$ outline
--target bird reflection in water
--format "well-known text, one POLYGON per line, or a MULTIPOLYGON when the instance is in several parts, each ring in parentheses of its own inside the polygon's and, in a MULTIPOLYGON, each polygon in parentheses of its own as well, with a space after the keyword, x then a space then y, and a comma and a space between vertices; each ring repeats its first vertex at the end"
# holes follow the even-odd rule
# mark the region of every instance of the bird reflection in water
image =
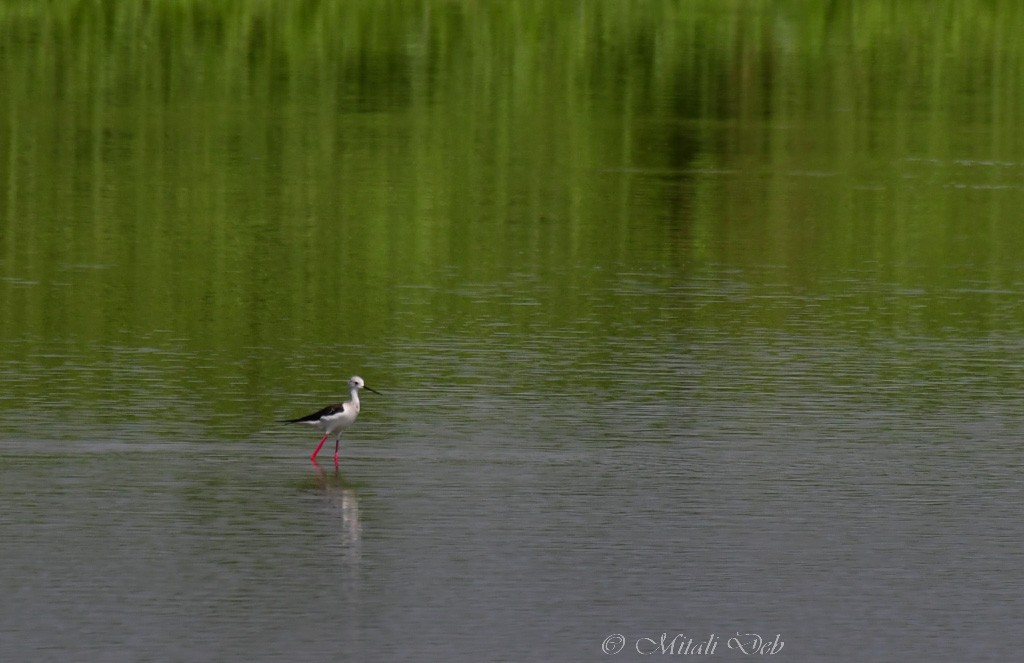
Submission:
POLYGON ((313 464, 315 469, 317 484, 329 504, 335 507, 334 511, 340 515, 342 527, 343 545, 354 554, 358 556, 358 547, 361 537, 361 529, 359 499, 353 487, 346 485, 336 465, 333 472, 328 475, 314 459, 313 464))

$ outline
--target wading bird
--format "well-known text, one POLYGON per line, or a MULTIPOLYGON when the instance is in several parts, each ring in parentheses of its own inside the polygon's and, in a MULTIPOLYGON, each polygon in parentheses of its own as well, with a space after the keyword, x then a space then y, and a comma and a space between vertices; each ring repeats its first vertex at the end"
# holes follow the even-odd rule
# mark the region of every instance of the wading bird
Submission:
POLYGON ((338 465, 338 458, 341 434, 354 423, 360 411, 360 401, 358 391, 364 388, 379 395, 383 395, 373 389, 366 386, 364 380, 358 376, 353 376, 349 381, 350 399, 342 403, 327 406, 316 412, 300 418, 286 420, 282 423, 298 423, 310 425, 325 433, 311 457, 311 462, 316 463, 317 456, 328 437, 334 435, 336 439, 334 462, 338 465))

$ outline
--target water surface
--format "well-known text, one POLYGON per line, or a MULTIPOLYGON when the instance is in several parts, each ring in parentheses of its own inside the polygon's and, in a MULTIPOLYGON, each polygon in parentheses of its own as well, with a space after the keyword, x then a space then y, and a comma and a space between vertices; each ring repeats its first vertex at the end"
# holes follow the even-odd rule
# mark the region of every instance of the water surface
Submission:
POLYGON ((0 196, 0 571, 0 652, 4 660, 635 660, 663 635, 716 643, 714 658, 746 660, 730 640, 779 639, 785 660, 1010 660, 1023 644, 1016 628, 1022 608, 1020 492, 1024 330, 1024 237, 1016 220, 1024 179, 1016 69, 1024 50, 1006 30, 1019 10, 966 4, 937 23, 932 12, 871 2, 825 10, 660 3, 523 4, 514 10, 455 4, 184 5, 159 2, 137 7, 73 4, 0 11, 3 174, 0 196), (354 373, 385 395, 365 394, 360 421, 344 437, 340 466, 309 464, 315 433, 278 424, 340 398, 354 373))

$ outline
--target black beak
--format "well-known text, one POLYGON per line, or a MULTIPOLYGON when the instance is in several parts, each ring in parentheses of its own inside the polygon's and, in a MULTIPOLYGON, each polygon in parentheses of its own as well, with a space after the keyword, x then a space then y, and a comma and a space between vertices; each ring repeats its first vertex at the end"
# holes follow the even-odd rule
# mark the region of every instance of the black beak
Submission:
POLYGON ((378 395, 384 396, 381 393, 369 387, 364 385, 364 389, 365 389, 378 395))

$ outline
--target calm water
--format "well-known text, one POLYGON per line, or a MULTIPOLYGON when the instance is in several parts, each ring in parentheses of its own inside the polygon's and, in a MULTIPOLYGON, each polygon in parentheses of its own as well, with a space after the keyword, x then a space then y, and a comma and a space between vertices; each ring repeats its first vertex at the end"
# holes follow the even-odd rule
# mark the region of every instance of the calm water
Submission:
POLYGON ((154 2, 147 10, 83 3, 67 15, 46 7, 1 12, 0 88, 11 91, 0 113, 0 374, 0 660, 642 661, 665 640, 710 649, 713 659, 745 660, 756 635, 776 645, 778 660, 1011 660, 1024 647, 1021 496, 1024 352, 1024 147, 1017 80, 1024 44, 999 32, 1020 16, 971 4, 936 27, 932 13, 865 2, 821 17, 774 8, 587 3, 559 8, 526 2, 509 14, 462 5, 206 7, 154 2), (274 423, 336 401, 353 373, 385 395, 365 394, 360 422, 344 436, 340 468, 310 465, 316 434, 274 423))

